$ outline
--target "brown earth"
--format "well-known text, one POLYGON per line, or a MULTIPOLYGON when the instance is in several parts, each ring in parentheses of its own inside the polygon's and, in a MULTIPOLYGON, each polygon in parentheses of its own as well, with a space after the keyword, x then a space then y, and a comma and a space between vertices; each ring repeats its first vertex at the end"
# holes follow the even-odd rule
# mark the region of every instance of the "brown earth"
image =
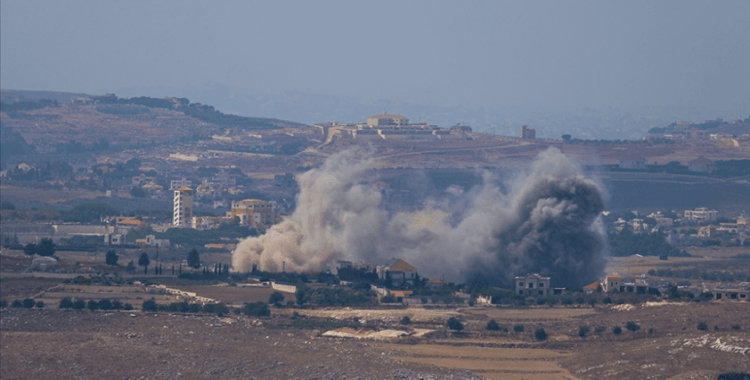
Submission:
MULTIPOLYGON (((293 378, 341 379, 346 378, 471 378, 475 375, 493 379, 714 379, 722 372, 750 372, 750 305, 746 303, 685 303, 634 304, 630 309, 608 306, 564 308, 560 306, 511 309, 484 307, 429 309, 418 308, 369 310, 353 308, 295 309, 272 309, 272 316, 260 319, 234 315, 226 316, 131 312, 101 312, 60 310, 49 304, 43 309, 4 308, 0 314, 1 362, 0 377, 10 379, 29 378, 175 378, 194 379, 253 378, 262 379, 293 378), (322 333, 335 327, 336 323, 358 328, 413 332, 411 337, 381 341, 321 337, 322 333), (456 315, 467 326, 462 333, 452 333, 445 328, 446 319, 456 315), (484 327, 492 317, 512 332, 487 332, 484 327), (533 332, 542 327, 550 337, 538 343, 533 332), (591 332, 584 338, 578 336, 579 326, 590 326, 591 332), (629 320, 641 327, 633 333, 624 328, 629 320), (398 322, 406 314, 413 318, 408 327, 398 322), (512 325, 524 324, 524 333, 513 332, 512 325), (612 326, 624 327, 621 335, 612 334, 612 326), (695 328, 702 321, 710 327, 706 332, 695 328), (605 327, 599 334, 594 331, 597 326, 605 327)), ((3 299, 32 296, 56 281, 48 279, 6 278, 2 280, 3 299)), ((217 292, 217 297, 235 298, 233 287, 201 285, 182 289, 217 292)))

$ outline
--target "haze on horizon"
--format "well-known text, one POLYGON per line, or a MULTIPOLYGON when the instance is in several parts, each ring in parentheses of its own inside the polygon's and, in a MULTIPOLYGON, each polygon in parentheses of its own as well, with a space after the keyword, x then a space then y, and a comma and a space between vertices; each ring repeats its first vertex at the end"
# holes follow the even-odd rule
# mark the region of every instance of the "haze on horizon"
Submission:
POLYGON ((487 1, 467 2, 429 1, 390 2, 304 1, 253 2, 141 1, 115 2, 85 1, 6 1, 1 2, 1 79, 3 89, 64 91, 98 94, 138 88, 145 93, 124 95, 186 96, 178 93, 163 93, 163 89, 196 89, 220 86, 231 92, 261 94, 307 93, 374 101, 382 99, 434 106, 493 107, 616 107, 639 106, 712 108, 729 110, 740 115, 750 114, 750 2, 742 0, 714 2, 694 1, 541 1, 531 2, 487 1))

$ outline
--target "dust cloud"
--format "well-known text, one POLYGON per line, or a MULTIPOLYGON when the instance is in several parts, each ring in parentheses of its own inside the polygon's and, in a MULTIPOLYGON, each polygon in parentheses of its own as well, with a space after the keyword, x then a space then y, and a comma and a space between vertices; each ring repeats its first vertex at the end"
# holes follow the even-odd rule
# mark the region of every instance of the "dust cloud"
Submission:
POLYGON ((333 269, 339 260, 358 262, 366 258, 376 265, 392 257, 400 257, 416 266, 423 276, 444 278, 449 281, 469 281, 478 277, 492 284, 511 286, 514 276, 529 273, 551 276, 554 286, 573 288, 593 282, 602 274, 605 264, 603 235, 598 217, 604 208, 604 200, 599 185, 593 180, 584 176, 579 166, 554 147, 538 155, 525 173, 519 173, 515 181, 504 184, 505 193, 489 173, 485 173, 483 184, 467 191, 452 187, 446 192, 465 206, 457 222, 454 215, 429 201, 423 210, 388 214, 381 205, 382 194, 370 183, 375 161, 357 159, 351 150, 331 156, 321 167, 308 171, 299 177, 300 191, 295 212, 281 223, 271 227, 264 235, 243 240, 233 253, 232 262, 235 270, 248 273, 254 264, 263 271, 296 271, 333 269))

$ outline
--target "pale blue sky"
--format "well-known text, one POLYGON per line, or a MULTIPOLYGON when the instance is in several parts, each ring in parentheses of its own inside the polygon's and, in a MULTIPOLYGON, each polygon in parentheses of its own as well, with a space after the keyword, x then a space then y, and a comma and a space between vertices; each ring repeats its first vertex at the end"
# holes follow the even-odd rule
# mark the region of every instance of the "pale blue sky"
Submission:
POLYGON ((196 88, 221 85, 247 93, 276 94, 292 91, 374 100, 383 99, 437 106, 495 107, 502 106, 624 107, 637 105, 728 108, 750 113, 750 1, 415 1, 75 1, 3 0, 0 4, 0 79, 4 89, 71 91, 100 94, 126 88, 196 88))

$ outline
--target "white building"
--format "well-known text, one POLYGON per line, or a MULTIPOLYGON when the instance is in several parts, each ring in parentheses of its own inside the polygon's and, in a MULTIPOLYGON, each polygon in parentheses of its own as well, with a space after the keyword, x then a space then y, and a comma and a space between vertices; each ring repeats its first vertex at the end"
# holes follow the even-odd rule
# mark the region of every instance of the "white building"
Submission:
POLYGON ((718 217, 718 211, 714 210, 710 210, 705 207, 700 207, 693 210, 685 210, 683 220, 702 221, 715 221, 718 217))
POLYGON ((192 181, 188 180, 184 177, 180 180, 171 180, 170 185, 170 190, 176 190, 182 187, 191 187, 192 185, 192 181))
POLYGON ((192 217, 194 190, 186 186, 184 186, 174 191, 173 210, 173 225, 180 227, 191 227, 192 217))
POLYGON ((516 293, 520 295, 537 296, 542 296, 552 294, 552 289, 550 286, 550 277, 543 277, 538 274, 528 274, 525 276, 515 276, 516 293))

